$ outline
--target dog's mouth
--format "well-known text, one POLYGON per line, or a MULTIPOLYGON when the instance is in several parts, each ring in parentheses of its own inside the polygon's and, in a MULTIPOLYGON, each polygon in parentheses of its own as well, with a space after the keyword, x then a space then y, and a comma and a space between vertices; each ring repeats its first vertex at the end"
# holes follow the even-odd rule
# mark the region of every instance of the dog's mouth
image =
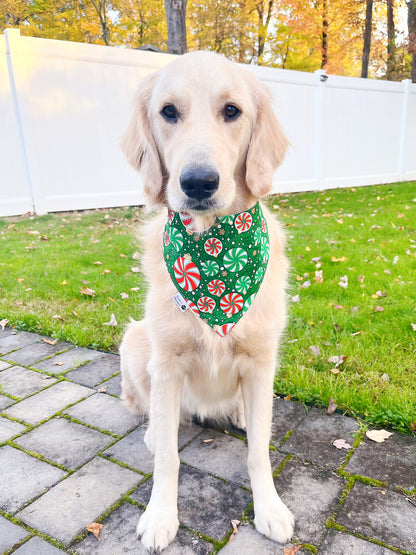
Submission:
POLYGON ((203 213, 208 215, 214 212, 219 208, 219 204, 215 199, 211 198, 201 199, 197 199, 187 198, 184 202, 181 211, 186 212, 197 212, 201 215, 203 213))

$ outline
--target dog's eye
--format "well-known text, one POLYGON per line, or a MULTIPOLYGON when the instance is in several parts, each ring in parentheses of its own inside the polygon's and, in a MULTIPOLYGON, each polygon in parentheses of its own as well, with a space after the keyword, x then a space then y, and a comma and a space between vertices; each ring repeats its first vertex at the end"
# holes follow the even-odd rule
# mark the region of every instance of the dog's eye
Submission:
POLYGON ((233 120, 237 118, 241 112, 237 107, 231 104, 229 104, 225 106, 223 110, 223 114, 225 121, 229 121, 233 120))
POLYGON ((170 104, 164 106, 161 112, 161 115, 168 121, 172 123, 176 123, 179 118, 179 115, 177 110, 174 105, 170 104))

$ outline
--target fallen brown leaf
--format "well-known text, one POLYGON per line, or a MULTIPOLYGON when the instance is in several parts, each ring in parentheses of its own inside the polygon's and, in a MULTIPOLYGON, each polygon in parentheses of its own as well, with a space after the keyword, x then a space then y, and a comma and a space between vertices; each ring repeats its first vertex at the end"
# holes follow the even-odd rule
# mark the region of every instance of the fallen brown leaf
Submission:
POLYGON ((94 523, 96 522, 92 523, 87 526, 87 530, 93 534, 96 538, 98 541, 100 532, 103 527, 103 525, 99 523, 94 523))
POLYGON ((93 297, 97 294, 95 292, 94 290, 87 287, 83 287, 85 288, 81 288, 80 291, 82 295, 87 295, 93 297))
POLYGON ((115 328, 118 324, 114 314, 111 314, 110 321, 108 322, 104 322, 103 325, 110 326, 114 326, 115 328))
POLYGON ((299 546, 292 546, 289 548, 285 548, 284 551, 284 555, 293 555, 301 549, 301 545, 297 545, 299 546))
POLYGON ((231 535, 228 543, 232 543, 234 541, 235 537, 238 532, 238 526, 242 523, 238 520, 231 520, 231 523, 233 527, 233 531, 231 535))
POLYGON ((43 341, 48 344, 51 345, 55 345, 57 344, 57 340, 52 340, 47 338, 43 338, 43 341))
POLYGON ((366 437, 369 439, 378 443, 382 443, 392 435, 394 434, 383 429, 381 430, 368 430, 366 433, 366 437))
POLYGON ((330 415, 334 414, 335 411, 338 405, 337 405, 332 397, 331 396, 330 401, 326 412, 329 416, 330 415))
POLYGON ((338 439, 334 441, 333 444, 337 449, 346 449, 348 450, 352 448, 352 447, 346 440, 342 439, 338 439))
POLYGON ((384 307, 378 305, 374 310, 374 312, 382 312, 384 311, 384 307))

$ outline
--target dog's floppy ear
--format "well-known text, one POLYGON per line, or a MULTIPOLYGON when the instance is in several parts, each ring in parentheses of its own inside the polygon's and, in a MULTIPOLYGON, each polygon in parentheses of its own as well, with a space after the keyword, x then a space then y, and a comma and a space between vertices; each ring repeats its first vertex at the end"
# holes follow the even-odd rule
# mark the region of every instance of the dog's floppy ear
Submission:
POLYGON ((144 187, 144 191, 151 206, 156 205, 161 203, 163 199, 163 177, 160 157, 152 134, 148 116, 148 107, 153 86, 156 78, 156 74, 152 74, 142 81, 136 96, 136 107, 128 128, 122 139, 121 144, 122 149, 130 165, 139 171, 143 177, 144 187))
POLYGON ((271 95, 259 82, 256 87, 255 94, 257 106, 257 114, 247 154, 246 165, 246 183, 252 194, 259 198, 270 192, 272 185, 273 174, 276 168, 280 165, 284 158, 289 142, 282 130, 282 129, 273 112, 271 95))

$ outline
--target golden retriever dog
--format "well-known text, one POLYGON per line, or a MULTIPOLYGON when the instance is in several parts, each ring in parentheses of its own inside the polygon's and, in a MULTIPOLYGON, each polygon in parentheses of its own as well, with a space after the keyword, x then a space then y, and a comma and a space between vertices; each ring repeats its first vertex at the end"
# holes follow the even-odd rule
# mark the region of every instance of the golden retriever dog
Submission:
MULTIPOLYGON (((284 252, 285 238, 280 226, 265 206, 261 206, 263 232, 267 224, 269 240, 268 261, 260 287, 241 319, 225 328, 208 325, 201 316, 209 316, 210 304, 220 303, 223 311, 227 299, 219 301, 225 276, 205 305, 186 299, 187 291, 198 286, 199 275, 185 287, 183 274, 174 274, 184 288, 177 306, 173 299, 180 289, 169 273, 163 247, 167 221, 179 214, 188 219, 185 235, 200 243, 220 220, 220 233, 224 233, 236 214, 244 213, 241 231, 250 219, 258 200, 271 191, 273 172, 284 157, 288 143, 273 113, 270 95, 256 77, 219 55, 206 52, 194 52, 176 58, 162 69, 144 78, 136 99, 136 108, 122 145, 129 163, 142 173, 147 201, 151 209, 160 209, 141 232, 144 249, 142 265, 148 284, 145 319, 128 325, 120 348, 123 398, 133 410, 149 415, 149 423, 145 441, 154 456, 153 488, 150 501, 137 526, 137 535, 151 553, 160 552, 174 539, 179 526, 177 505, 179 461, 178 450, 178 427, 182 417, 196 415, 201 418, 227 419, 248 433, 248 468, 253 496, 256 528, 260 533, 280 543, 288 542, 293 534, 294 518, 275 491, 269 456, 274 376, 279 339, 286 323, 285 289, 288 267, 284 252), (227 333, 215 333, 223 328, 227 333)), ((241 255, 242 234, 237 234, 231 254, 241 255)), ((227 317, 242 307, 229 302, 227 317)), ((228 260, 228 268, 234 271, 238 261, 228 260)), ((222 264, 219 256, 209 264, 222 264)), ((182 262, 192 264, 186 254, 182 262)))

